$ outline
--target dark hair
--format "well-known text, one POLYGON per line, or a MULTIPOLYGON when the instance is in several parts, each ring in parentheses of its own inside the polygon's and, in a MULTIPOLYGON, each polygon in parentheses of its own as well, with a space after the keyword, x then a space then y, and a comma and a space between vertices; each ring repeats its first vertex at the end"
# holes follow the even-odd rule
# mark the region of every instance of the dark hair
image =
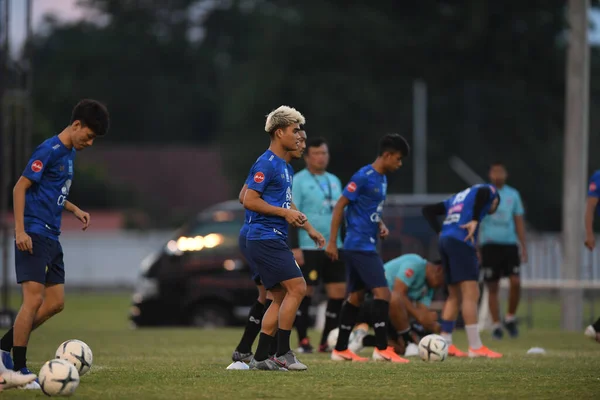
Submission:
POLYGON ((308 155, 309 151, 311 147, 319 147, 323 145, 327 145, 327 141, 322 137, 315 137, 307 140, 306 144, 306 148, 305 155, 308 155))
POLYGON ((489 170, 491 170, 493 167, 500 166, 506 169, 506 165, 501 161, 497 160, 499 161, 492 162, 489 166, 489 170))
POLYGON ((95 100, 85 99, 79 102, 74 108, 72 114, 70 124, 72 124, 76 121, 80 121, 83 127, 88 127, 97 136, 104 136, 108 132, 109 126, 109 114, 107 108, 101 103, 95 100))
POLYGON ((387 152, 400 152, 403 157, 408 157, 410 153, 410 147, 408 143, 402 136, 398 134, 393 133, 391 134, 387 134, 380 140, 379 147, 379 154, 380 156, 387 152))
POLYGON ((431 264, 433 264, 437 266, 442 266, 442 261, 438 259, 437 260, 431 261, 430 260, 431 264))

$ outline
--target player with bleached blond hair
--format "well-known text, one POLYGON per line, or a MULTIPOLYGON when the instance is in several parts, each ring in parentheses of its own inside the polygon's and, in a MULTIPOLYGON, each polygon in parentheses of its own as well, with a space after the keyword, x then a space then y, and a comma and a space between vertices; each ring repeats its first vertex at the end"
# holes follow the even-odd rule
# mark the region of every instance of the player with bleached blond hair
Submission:
POLYGON ((320 248, 326 243, 324 237, 308 223, 306 216, 297 210, 292 201, 292 190, 293 170, 286 160, 289 151, 298 151, 300 126, 306 122, 302 114, 293 108, 282 105, 267 116, 265 128, 271 139, 269 148, 252 166, 243 203, 245 208, 250 211, 246 247, 266 290, 270 292, 273 300, 263 317, 257 350, 249 365, 252 369, 285 371, 292 370, 307 370, 306 365, 300 363, 290 348, 290 335, 299 306, 306 293, 306 284, 301 271, 287 242, 288 224, 297 227, 303 227, 320 248), (277 339, 277 352, 274 358, 269 358, 269 347, 277 339))

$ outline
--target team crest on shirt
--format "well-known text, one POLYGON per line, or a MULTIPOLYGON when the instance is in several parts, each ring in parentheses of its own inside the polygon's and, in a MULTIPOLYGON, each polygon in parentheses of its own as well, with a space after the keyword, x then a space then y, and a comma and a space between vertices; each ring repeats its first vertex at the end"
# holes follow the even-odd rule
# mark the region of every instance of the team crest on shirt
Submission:
POLYGON ((595 182, 591 182, 589 186, 589 191, 596 191, 597 187, 596 183, 595 182))
POLYGON ((40 172, 43 168, 44 165, 43 165, 42 161, 38 160, 36 160, 31 164, 31 168, 34 173, 36 173, 40 172))
POLYGON ((261 183, 263 182, 265 178, 264 173, 263 173, 259 171, 254 176, 253 180, 257 183, 261 183))
POLYGON ((347 186, 347 190, 352 193, 356 191, 357 187, 356 183, 354 182, 350 182, 347 186))
POLYGON ((291 202, 292 200, 292 192, 290 187, 288 187, 286 191, 286 202, 291 202))
POLYGON ((407 269, 405 272, 405 276, 408 278, 410 278, 414 275, 414 271, 411 269, 407 269))

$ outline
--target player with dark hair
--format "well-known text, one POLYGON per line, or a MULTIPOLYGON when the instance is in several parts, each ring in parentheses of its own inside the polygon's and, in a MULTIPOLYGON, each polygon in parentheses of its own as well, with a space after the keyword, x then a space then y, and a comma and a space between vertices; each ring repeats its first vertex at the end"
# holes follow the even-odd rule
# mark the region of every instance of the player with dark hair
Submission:
MULTIPOLYGON (((252 280, 256 283, 258 292, 258 298, 250 310, 242 338, 233 353, 232 360, 237 361, 249 362, 252 358, 252 346, 261 329, 261 321, 265 311, 271 303, 273 299, 267 298, 267 292, 261 280, 257 269, 248 252, 246 244, 250 218, 252 213, 248 210, 246 210, 245 220, 240 232, 238 241, 240 249, 246 260, 250 268, 252 280)), ((306 148, 306 132, 302 130, 298 132, 298 138, 299 146, 298 150, 287 152, 286 159, 287 164, 294 159, 300 159, 306 148)), ((253 176, 249 175, 239 194, 238 199, 242 205, 249 182, 252 180, 253 176)), ((275 347, 274 352, 277 352, 275 347)))
POLYGON ((449 345, 448 354, 457 357, 477 357, 500 358, 502 354, 494 352, 482 345, 477 323, 477 309, 479 297, 479 264, 476 251, 477 239, 480 221, 487 215, 495 213, 501 200, 496 188, 492 185, 476 185, 452 196, 443 202, 423 207, 423 214, 434 231, 439 234, 439 251, 442 259, 449 295, 442 312, 441 329, 441 335, 449 345), (460 352, 452 343, 452 335, 459 308, 459 301, 462 297, 462 312, 469 344, 469 353, 460 352), (446 215, 441 228, 437 217, 441 215, 446 215))
POLYGON ((306 216, 296 209, 292 201, 292 185, 293 171, 285 159, 287 152, 298 150, 298 134, 300 127, 305 121, 303 116, 295 109, 286 106, 282 106, 268 114, 265 129, 272 139, 269 149, 256 161, 251 170, 252 179, 249 183, 244 199, 244 207, 251 211, 247 241, 248 254, 255 265, 264 286, 271 293, 273 301, 263 316, 258 346, 250 365, 251 369, 272 370, 306 370, 307 366, 299 362, 290 348, 290 336, 297 310, 306 292, 306 283, 287 243, 288 224, 295 226, 304 226, 313 240, 323 247, 325 239, 307 221, 306 216), (269 358, 269 349, 274 339, 277 332, 277 355, 273 358, 269 358))
MULTIPOLYGON (((314 288, 322 279, 328 299, 326 311, 325 325, 321 337, 319 348, 321 352, 327 351, 327 338, 330 331, 338 326, 339 315, 346 292, 344 264, 340 261, 333 261, 327 257, 323 249, 318 249, 305 231, 301 229, 298 233, 298 248, 292 249, 301 268, 307 284, 307 294, 302 301, 295 322, 298 335, 299 346, 298 351, 304 353, 311 353, 313 348, 307 335, 310 319, 308 313, 314 288)), ((342 193, 342 185, 338 177, 328 172, 329 154, 327 142, 322 138, 314 138, 308 141, 304 159, 307 167, 295 174, 292 191, 294 203, 303 211, 313 226, 320 232, 324 232, 325 240, 329 240, 329 228, 331 224, 333 208, 342 193)), ((341 247, 341 239, 336 243, 341 247)))
MULTIPOLYGON (((596 170, 592 176, 589 183, 585 215, 585 227, 586 233, 585 246, 591 251, 593 251, 595 247, 595 238, 593 230, 594 215, 600 211, 598 208, 598 201, 600 197, 600 170, 596 170)), ((593 324, 588 326, 585 331, 585 335, 595 340, 600 343, 600 318, 593 324)))
POLYGON ((341 312, 338 341, 330 359, 336 361, 368 361, 348 349, 348 339, 357 319, 360 307, 364 300, 365 290, 370 290, 374 296, 373 315, 374 319, 373 323, 377 344, 373 354, 373 360, 400 362, 409 362, 399 356, 388 346, 387 333, 387 326, 391 293, 386 280, 383 262, 376 250, 378 237, 385 238, 389 233, 381 217, 387 189, 387 174, 395 171, 402 166, 402 159, 409 155, 410 147, 404 138, 397 134, 387 134, 380 140, 378 157, 373 163, 362 168, 354 174, 334 208, 330 231, 330 236, 326 252, 333 261, 338 260, 338 247, 337 243, 338 233, 345 213, 347 230, 341 255, 346 267, 348 297, 341 312))
POLYGON ((490 181, 497 189, 503 200, 494 214, 486 216, 481 222, 479 241, 480 245, 481 263, 484 279, 488 289, 490 313, 493 321, 492 337, 500 340, 503 336, 503 332, 500 318, 499 295, 499 280, 503 277, 508 277, 510 281, 508 312, 504 319, 504 326, 511 337, 518 337, 518 332, 515 314, 519 303, 521 285, 520 284, 520 262, 527 262, 527 253, 525 235, 524 209, 519 192, 514 188, 506 184, 507 172, 503 163, 496 162, 490 165, 489 175, 490 181))
MULTIPOLYGON (((0 340, 3 365, 25 375, 31 374, 26 364, 27 346, 31 331, 37 328, 54 315, 62 311, 64 304, 64 291, 65 273, 62 248, 59 240, 61 221, 63 209, 69 211, 83 223, 83 231, 88 228, 91 216, 67 200, 74 174, 74 161, 76 152, 91 146, 96 138, 106 135, 109 127, 109 115, 105 106, 94 100, 81 100, 74 108, 69 125, 59 134, 48 139, 37 147, 13 190, 15 226, 15 250, 16 278, 22 289, 23 301, 13 327, 0 340), (10 356, 11 349, 14 357, 14 363, 10 356)), ((25 388, 32 389, 40 389, 38 382, 32 382, 25 388)))

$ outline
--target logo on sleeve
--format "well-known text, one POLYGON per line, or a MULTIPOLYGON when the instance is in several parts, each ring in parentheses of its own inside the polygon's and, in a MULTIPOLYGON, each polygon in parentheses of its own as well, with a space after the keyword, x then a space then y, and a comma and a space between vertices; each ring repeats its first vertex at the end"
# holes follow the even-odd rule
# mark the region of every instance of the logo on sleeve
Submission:
POLYGON ((347 190, 352 193, 356 191, 357 187, 356 183, 352 182, 350 182, 347 186, 347 190))
POLYGON ((265 177, 263 173, 261 172, 257 172, 254 176, 254 182, 258 183, 262 183, 264 181, 265 177))
POLYGON ((35 160, 31 165, 31 167, 32 171, 36 173, 40 172, 43 168, 43 163, 39 160, 35 160))
POLYGON ((597 187, 596 183, 595 182, 591 182, 593 183, 590 183, 589 187, 589 191, 596 191, 597 187))
POLYGON ((408 278, 410 278, 414 275, 414 271, 411 269, 407 269, 405 272, 405 276, 408 278))

